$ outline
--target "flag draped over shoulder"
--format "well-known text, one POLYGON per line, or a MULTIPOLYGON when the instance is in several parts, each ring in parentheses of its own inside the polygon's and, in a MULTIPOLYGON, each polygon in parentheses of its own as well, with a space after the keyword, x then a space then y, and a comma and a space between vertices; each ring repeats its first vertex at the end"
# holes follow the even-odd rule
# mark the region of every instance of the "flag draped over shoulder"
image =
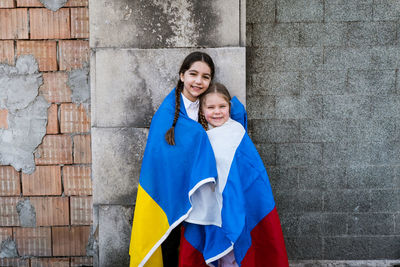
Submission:
MULTIPOLYGON (((187 218, 192 208, 189 198, 202 186, 215 181, 217 174, 216 162, 212 148, 207 135, 201 125, 188 117, 181 98, 179 118, 175 128, 175 146, 168 145, 165 140, 165 134, 171 126, 175 110, 175 88, 165 99, 153 117, 150 129, 142 163, 129 251, 130 257, 130 266, 162 266, 161 244, 178 224, 187 218)), ((247 121, 245 109, 238 99, 234 97, 232 101, 232 117, 237 120, 243 122, 247 121)))
POLYGON ((233 250, 238 265, 247 267, 268 266, 279 267, 288 266, 288 261, 280 223, 266 170, 256 149, 246 132, 240 124, 231 119, 223 125, 207 131, 216 158, 218 169, 218 179, 217 186, 223 200, 221 213, 222 221, 221 227, 211 225, 185 224, 184 234, 181 238, 180 261, 180 267, 208 266, 203 262, 216 264, 215 261, 233 250))
POLYGON ((137 196, 129 253, 131 258, 130 266, 162 266, 161 244, 175 227, 187 217, 191 209, 190 197, 201 185, 215 181, 217 174, 216 164, 213 151, 206 133, 201 125, 188 117, 181 98, 180 114, 175 129, 175 146, 168 145, 165 139, 165 134, 171 126, 175 110, 175 90, 173 90, 165 99, 153 117, 143 158, 137 196))

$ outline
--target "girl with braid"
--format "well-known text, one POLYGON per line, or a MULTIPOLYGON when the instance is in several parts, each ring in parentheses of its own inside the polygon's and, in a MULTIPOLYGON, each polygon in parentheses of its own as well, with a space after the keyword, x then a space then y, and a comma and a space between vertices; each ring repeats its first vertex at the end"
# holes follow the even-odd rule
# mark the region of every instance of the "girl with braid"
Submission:
MULTIPOLYGON (((207 224, 220 225, 220 219, 205 221, 201 213, 191 212, 195 210, 215 215, 215 210, 212 206, 204 209, 200 206, 194 207, 194 203, 202 196, 209 191, 202 189, 216 183, 217 175, 216 163, 213 151, 206 132, 198 121, 199 98, 209 87, 214 77, 215 71, 213 60, 208 54, 201 52, 193 52, 184 59, 179 71, 179 78, 176 86, 164 100, 154 115, 152 119, 142 163, 134 215, 129 253, 130 257, 130 266, 162 266, 167 267, 186 266, 178 263, 180 236, 180 226, 183 221, 188 220, 192 223, 202 225, 207 224)), ((246 114, 243 105, 235 98, 232 103, 232 118, 245 123, 246 114)), ((200 254, 201 260, 194 260, 200 263, 204 260, 200 254)))
MULTIPOLYGON (((199 97, 209 86, 214 75, 214 65, 211 57, 204 53, 191 53, 184 61, 179 71, 179 78, 175 93, 175 108, 174 117, 171 128, 166 133, 165 138, 168 144, 173 146, 176 145, 175 140, 175 127, 181 112, 180 107, 180 103, 182 99, 188 117, 194 121, 198 121, 199 101, 199 97)), ((162 245, 162 251, 164 266, 178 266, 178 262, 180 234, 180 227, 176 227, 162 245)))

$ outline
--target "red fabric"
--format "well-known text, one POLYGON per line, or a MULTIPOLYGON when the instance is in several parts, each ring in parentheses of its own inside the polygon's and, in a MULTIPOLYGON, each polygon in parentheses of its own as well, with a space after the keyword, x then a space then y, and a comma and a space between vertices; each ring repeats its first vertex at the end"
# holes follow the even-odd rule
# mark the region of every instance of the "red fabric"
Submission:
POLYGON ((181 230, 180 250, 179 255, 179 267, 208 267, 208 266, 205 262, 203 255, 197 250, 185 239, 184 234, 184 227, 182 227, 181 230))
MULTIPOLYGON (((252 244, 241 263, 241 267, 289 267, 288 260, 279 218, 276 208, 274 208, 270 213, 261 220, 251 232, 252 244)), ((179 267, 207 267, 207 266, 201 253, 192 246, 184 237, 184 228, 182 227, 180 247, 179 263, 179 267)))
POLYGON ((241 263, 241 267, 288 267, 289 265, 285 246, 279 218, 276 208, 274 208, 268 215, 261 220, 251 232, 252 244, 241 263))

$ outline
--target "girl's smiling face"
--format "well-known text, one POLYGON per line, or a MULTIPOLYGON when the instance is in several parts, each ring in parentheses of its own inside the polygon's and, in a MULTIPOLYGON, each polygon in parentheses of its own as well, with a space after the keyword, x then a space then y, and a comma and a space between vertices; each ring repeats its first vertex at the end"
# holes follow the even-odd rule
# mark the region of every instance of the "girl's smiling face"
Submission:
POLYGON ((180 79, 184 84, 183 95, 191 101, 193 102, 196 101, 201 94, 208 89, 211 81, 211 70, 207 63, 200 61, 195 61, 190 67, 190 68, 183 73, 180 74, 180 79))
POLYGON ((227 101, 225 96, 219 93, 208 93, 204 98, 202 102, 202 112, 207 122, 214 127, 222 126, 229 118, 230 112, 230 106, 228 101, 227 101))

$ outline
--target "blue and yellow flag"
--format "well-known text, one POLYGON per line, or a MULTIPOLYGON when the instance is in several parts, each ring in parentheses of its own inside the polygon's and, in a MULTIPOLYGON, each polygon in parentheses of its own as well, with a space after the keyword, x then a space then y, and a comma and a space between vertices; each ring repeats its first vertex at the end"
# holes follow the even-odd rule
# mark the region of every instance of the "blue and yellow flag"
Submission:
POLYGON ((216 164, 212 148, 206 133, 201 125, 188 117, 181 98, 180 115, 175 128, 175 146, 168 145, 165 139, 165 134, 171 126, 173 119, 175 107, 175 90, 173 90, 165 99, 153 117, 142 164, 139 183, 129 252, 131 257, 130 266, 162 266, 161 244, 178 224, 186 219, 191 209, 190 196, 203 184, 216 181, 217 173, 216 164))

